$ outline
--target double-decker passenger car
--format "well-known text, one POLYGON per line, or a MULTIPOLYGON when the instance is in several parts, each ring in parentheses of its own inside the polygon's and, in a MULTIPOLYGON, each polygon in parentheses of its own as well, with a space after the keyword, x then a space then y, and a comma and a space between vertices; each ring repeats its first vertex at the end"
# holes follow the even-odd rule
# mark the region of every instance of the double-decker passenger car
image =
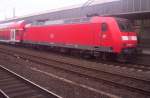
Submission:
POLYGON ((21 39, 22 36, 20 35, 19 34, 20 31, 20 34, 24 32, 22 32, 24 29, 24 25, 25 27, 24 21, 19 21, 17 22, 12 22, 8 23, 0 24, 0 42, 14 43, 22 41, 21 40, 21 39))

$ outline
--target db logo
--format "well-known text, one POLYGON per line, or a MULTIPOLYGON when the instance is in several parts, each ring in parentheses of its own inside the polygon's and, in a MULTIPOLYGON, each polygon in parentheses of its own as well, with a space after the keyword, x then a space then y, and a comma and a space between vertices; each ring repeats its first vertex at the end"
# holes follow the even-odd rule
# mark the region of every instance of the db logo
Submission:
POLYGON ((106 38, 106 34, 103 34, 102 37, 103 39, 106 38))
POLYGON ((54 38, 54 34, 51 34, 49 35, 52 40, 54 38))

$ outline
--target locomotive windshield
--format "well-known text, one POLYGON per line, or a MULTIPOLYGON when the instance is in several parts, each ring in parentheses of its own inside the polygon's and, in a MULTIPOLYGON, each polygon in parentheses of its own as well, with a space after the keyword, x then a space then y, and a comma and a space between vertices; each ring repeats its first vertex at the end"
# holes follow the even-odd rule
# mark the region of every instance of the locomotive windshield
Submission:
POLYGON ((121 19, 117 19, 117 21, 119 28, 121 32, 132 32, 133 31, 131 23, 127 20, 121 19))

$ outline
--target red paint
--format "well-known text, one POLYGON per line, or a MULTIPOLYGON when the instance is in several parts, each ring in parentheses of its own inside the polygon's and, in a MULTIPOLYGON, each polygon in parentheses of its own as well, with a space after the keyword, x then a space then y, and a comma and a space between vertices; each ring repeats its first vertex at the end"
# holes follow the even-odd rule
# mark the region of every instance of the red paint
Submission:
MULTIPOLYGON (((137 41, 135 40, 128 40, 126 41, 122 40, 122 36, 137 36, 135 32, 121 32, 119 28, 115 18, 111 17, 92 17, 90 21, 86 23, 82 23, 66 24, 62 24, 43 26, 34 26, 24 27, 24 24, 16 24, 16 23, 11 26, 7 28, 8 30, 13 29, 18 29, 18 28, 23 29, 25 30, 19 30, 16 39, 25 41, 36 42, 58 43, 61 44, 70 44, 74 45, 91 46, 96 47, 100 46, 107 47, 112 47, 114 53, 119 53, 123 50, 122 49, 130 47, 136 47, 137 41), (106 23, 108 25, 108 29, 105 33, 101 31, 101 27, 102 23, 106 23), (129 46, 124 44, 128 44, 131 46, 129 46)), ((0 37, 4 37, 2 36, 5 31, 4 32, 1 28, 2 31, 0 31, 0 37)), ((6 35, 9 36, 8 32, 6 35)))

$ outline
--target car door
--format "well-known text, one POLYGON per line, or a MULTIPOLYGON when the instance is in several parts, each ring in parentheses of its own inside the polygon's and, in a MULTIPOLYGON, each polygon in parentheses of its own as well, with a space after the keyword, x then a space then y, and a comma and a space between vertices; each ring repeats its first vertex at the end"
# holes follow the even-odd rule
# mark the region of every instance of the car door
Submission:
POLYGON ((15 29, 11 29, 10 34, 10 41, 15 42, 16 38, 16 30, 15 29))
POLYGON ((101 24, 101 29, 100 38, 100 42, 101 46, 107 46, 108 44, 108 39, 109 41, 108 36, 108 24, 104 22, 101 24))

